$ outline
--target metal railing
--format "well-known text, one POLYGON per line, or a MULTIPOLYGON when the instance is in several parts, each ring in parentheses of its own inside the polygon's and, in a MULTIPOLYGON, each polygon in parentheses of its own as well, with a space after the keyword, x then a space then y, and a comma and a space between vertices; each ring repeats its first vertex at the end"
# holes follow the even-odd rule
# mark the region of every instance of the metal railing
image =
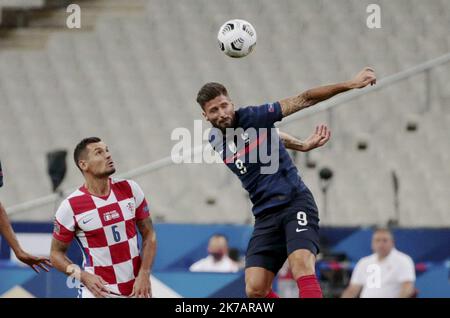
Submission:
MULTIPOLYGON (((367 88, 359 90, 355 90, 323 102, 313 107, 292 115, 284 119, 278 126, 282 126, 303 118, 308 117, 344 104, 354 99, 373 92, 378 91, 391 85, 422 73, 426 73, 425 80, 426 97, 425 100, 425 109, 427 109, 431 98, 431 70, 436 67, 450 62, 450 53, 439 57, 408 69, 392 75, 377 81, 377 85, 367 88)), ((12 215, 29 211, 50 204, 54 204, 64 196, 68 195, 74 191, 74 189, 66 190, 59 194, 55 193, 7 208, 8 214, 12 215)), ((174 164, 171 156, 169 156, 129 171, 118 176, 120 178, 133 178, 144 175, 168 166, 174 164)), ((204 146, 201 146, 191 149, 191 153, 194 154, 201 152, 204 146)))

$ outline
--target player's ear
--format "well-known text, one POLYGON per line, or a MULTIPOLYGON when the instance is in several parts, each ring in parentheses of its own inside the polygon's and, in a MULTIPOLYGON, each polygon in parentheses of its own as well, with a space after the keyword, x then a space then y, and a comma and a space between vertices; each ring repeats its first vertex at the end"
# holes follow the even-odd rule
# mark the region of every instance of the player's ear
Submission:
POLYGON ((207 116, 205 111, 203 109, 202 114, 205 119, 205 120, 209 122, 210 121, 207 116))
POLYGON ((83 173, 87 168, 87 161, 83 160, 79 160, 78 163, 79 168, 82 170, 83 173))

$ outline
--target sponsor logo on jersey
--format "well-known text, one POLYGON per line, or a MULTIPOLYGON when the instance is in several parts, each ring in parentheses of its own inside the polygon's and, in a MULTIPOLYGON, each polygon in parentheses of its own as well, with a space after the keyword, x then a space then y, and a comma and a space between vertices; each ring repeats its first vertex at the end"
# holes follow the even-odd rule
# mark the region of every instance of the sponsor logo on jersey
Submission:
POLYGON ((103 215, 105 221, 110 221, 114 219, 120 218, 120 214, 115 210, 114 211, 108 212, 103 215))
POLYGON ((92 220, 94 219, 92 218, 86 220, 85 218, 82 222, 83 224, 87 224, 88 223, 92 220))

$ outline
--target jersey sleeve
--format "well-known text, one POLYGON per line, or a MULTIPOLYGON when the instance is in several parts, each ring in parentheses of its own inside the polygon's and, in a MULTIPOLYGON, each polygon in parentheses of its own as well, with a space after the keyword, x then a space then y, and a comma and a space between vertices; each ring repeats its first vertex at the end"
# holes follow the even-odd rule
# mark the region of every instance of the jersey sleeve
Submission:
POLYGON ((135 216, 136 220, 141 220, 146 218, 150 216, 150 213, 147 201, 146 201, 144 193, 140 186, 134 181, 129 181, 136 204, 136 209, 135 216))
POLYGON ((275 122, 281 121, 282 117, 282 113, 281 106, 279 102, 270 103, 258 106, 250 106, 246 108, 246 117, 250 122, 252 127, 259 128, 269 128, 273 126, 275 122))
POLYGON ((65 243, 69 243, 73 240, 75 233, 75 222, 74 215, 68 200, 64 200, 59 207, 56 213, 54 221, 53 237, 58 240, 65 243))
POLYGON ((205 259, 201 259, 193 264, 189 267, 189 271, 194 272, 203 272, 208 270, 205 267, 205 259))
POLYGON ((365 273, 364 263, 363 259, 359 261, 358 261, 352 273, 350 283, 352 285, 361 285, 361 286, 365 285, 366 276, 365 273))
POLYGON ((409 256, 406 256, 400 263, 398 274, 397 278, 400 283, 407 282, 414 282, 416 279, 414 262, 412 260, 409 256))

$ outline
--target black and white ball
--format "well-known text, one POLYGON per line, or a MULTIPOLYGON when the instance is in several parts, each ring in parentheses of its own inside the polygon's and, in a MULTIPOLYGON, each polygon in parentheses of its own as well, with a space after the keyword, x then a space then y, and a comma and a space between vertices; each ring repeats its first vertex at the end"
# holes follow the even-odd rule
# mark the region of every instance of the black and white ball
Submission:
POLYGON ((230 20, 224 23, 220 28, 217 36, 219 44, 220 49, 227 55, 234 58, 239 58, 244 57, 251 53, 253 49, 256 44, 257 37, 256 32, 253 26, 248 22, 244 20, 238 19, 233 19, 235 20, 230 20))

